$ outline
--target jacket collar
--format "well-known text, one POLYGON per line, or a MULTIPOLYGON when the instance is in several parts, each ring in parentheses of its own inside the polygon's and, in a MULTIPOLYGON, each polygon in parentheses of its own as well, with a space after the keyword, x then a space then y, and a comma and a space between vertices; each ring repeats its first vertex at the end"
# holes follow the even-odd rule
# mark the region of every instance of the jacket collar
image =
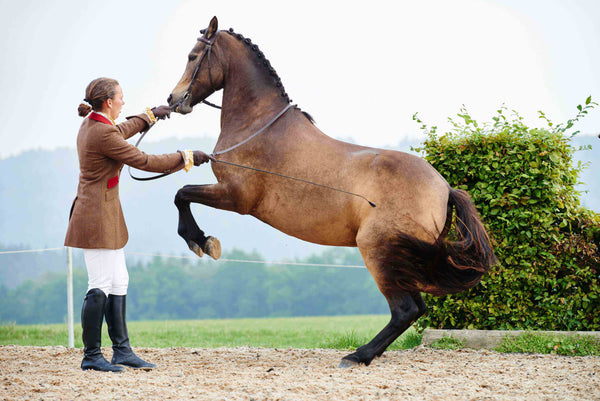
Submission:
POLYGON ((92 111, 89 116, 90 119, 104 123, 112 126, 116 125, 114 121, 104 114, 99 112, 92 111))

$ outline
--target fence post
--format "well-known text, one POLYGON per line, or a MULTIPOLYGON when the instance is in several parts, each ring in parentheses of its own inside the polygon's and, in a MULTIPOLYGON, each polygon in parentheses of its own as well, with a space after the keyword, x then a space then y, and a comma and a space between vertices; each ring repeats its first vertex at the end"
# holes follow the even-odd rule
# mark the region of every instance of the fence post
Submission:
POLYGON ((73 282, 72 259, 72 252, 71 247, 67 247, 67 287, 67 300, 68 318, 67 316, 68 324, 68 348, 74 348, 74 326, 73 303, 73 282))

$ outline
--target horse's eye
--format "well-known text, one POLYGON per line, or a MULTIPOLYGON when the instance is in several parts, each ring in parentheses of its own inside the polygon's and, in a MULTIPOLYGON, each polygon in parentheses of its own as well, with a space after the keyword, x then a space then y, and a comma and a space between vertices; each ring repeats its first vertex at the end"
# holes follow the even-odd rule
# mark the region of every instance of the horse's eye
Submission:
POLYGON ((192 62, 198 57, 195 55, 191 54, 188 56, 188 60, 191 62, 192 62))

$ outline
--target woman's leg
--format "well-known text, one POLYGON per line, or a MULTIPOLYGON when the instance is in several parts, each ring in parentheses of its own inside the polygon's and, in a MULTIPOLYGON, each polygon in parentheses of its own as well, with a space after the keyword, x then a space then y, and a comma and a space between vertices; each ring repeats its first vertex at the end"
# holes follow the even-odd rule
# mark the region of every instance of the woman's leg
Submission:
POLYGON ((82 337, 84 345, 84 357, 81 364, 82 370, 94 370, 120 372, 124 370, 122 367, 111 365, 103 356, 101 350, 101 338, 102 326, 107 298, 106 294, 109 288, 110 274, 105 267, 103 268, 102 254, 101 250, 89 249, 84 249, 84 256, 88 273, 88 289, 82 307, 81 321, 82 327, 82 337))
POLYGON ((136 356, 131 348, 128 335, 126 320, 126 297, 129 277, 127 271, 123 249, 118 249, 113 255, 115 259, 113 264, 114 270, 112 287, 107 301, 105 314, 109 335, 113 344, 113 356, 111 362, 113 364, 123 365, 135 368, 151 369, 157 366, 147 362, 136 356))
POLYGON ((113 283, 114 269, 112 265, 113 259, 110 254, 114 250, 104 249, 84 249, 84 255, 85 263, 88 275, 88 291, 95 289, 100 289, 107 296, 111 291, 113 283))

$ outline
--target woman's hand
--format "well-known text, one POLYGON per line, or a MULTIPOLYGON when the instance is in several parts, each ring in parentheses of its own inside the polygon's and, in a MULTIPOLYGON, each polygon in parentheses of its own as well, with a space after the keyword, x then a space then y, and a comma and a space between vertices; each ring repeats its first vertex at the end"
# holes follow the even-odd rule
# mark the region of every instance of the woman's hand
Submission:
POLYGON ((198 166, 209 161, 210 160, 210 156, 203 152, 198 150, 193 151, 194 166, 198 166))
POLYGON ((165 105, 161 105, 153 108, 151 110, 154 115, 158 120, 162 120, 166 118, 170 118, 170 115, 171 111, 170 107, 165 105))

